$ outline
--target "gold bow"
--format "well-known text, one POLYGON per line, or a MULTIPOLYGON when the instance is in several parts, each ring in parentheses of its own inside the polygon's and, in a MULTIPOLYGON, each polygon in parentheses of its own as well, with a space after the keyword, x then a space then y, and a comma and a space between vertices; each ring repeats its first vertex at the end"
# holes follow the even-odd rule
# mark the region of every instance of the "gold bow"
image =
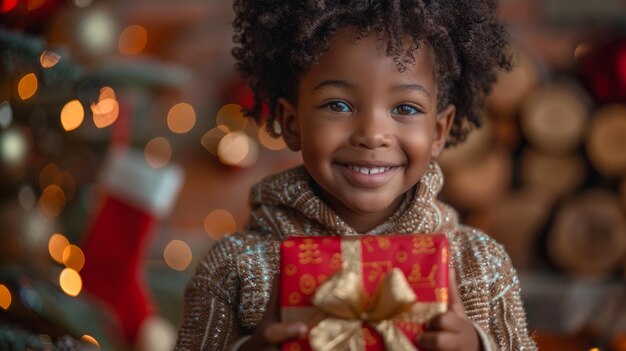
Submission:
POLYGON ((361 244, 359 240, 343 239, 342 244, 342 270, 330 278, 317 289, 312 301, 315 306, 328 315, 310 331, 310 345, 314 351, 357 351, 366 350, 362 333, 362 322, 367 323, 381 334, 386 350, 409 351, 417 351, 416 347, 394 323, 402 321, 417 323, 422 323, 439 313, 445 312, 446 303, 416 303, 417 297, 400 269, 394 268, 381 280, 372 298, 367 300, 362 281, 361 262, 361 244))

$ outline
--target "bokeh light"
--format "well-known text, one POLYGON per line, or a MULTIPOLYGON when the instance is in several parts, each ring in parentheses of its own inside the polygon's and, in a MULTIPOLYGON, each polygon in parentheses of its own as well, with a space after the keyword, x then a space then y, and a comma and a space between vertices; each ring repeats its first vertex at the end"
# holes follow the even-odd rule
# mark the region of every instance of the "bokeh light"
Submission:
POLYGON ((63 263, 67 268, 71 268, 78 272, 83 268, 85 261, 85 257, 83 251, 78 246, 74 245, 68 245, 63 251, 62 257, 63 263))
POLYGON ((167 123, 169 128, 172 132, 181 134, 187 132, 193 128, 196 122, 196 114, 193 107, 186 103, 178 103, 171 108, 168 113, 167 119, 167 123))
POLYGON ((24 134, 15 128, 4 131, 6 132, 0 134, 0 160, 4 163, 10 165, 16 165, 22 163, 29 151, 29 146, 24 134))
POLYGON ((100 348, 100 346, 97 340, 93 337, 89 335, 84 335, 81 337, 81 341, 83 341, 92 344, 98 348, 99 350, 100 348))
POLYGON ((220 140, 217 150, 218 156, 221 162, 227 165, 238 166, 247 157, 251 147, 250 138, 244 133, 239 131, 237 132, 229 133, 220 140))
POLYGON ((219 240, 223 238, 226 234, 232 234, 236 229, 236 222, 232 214, 226 210, 222 209, 216 209, 207 215, 204 220, 204 227, 205 231, 211 238, 215 240, 219 240))
POLYGON ((92 103, 91 108, 94 123, 97 128, 104 128, 109 126, 114 123, 117 119, 119 115, 119 105, 118 101, 112 98, 106 98, 102 99, 96 103, 92 103))
POLYGON ((582 42, 575 49, 574 55, 577 60, 579 60, 588 54, 592 50, 592 46, 590 44, 582 42))
POLYGON ((286 148, 286 145, 282 136, 277 138, 270 135, 266 128, 266 124, 263 124, 259 129, 259 133, 258 135, 259 141, 262 145, 268 149, 276 151, 282 150, 286 148))
POLYGON ((56 175, 54 179, 53 184, 58 185, 62 189, 64 193, 66 198, 66 202, 69 202, 74 196, 76 188, 75 182, 72 176, 67 172, 63 171, 56 175))
POLYGON ((17 4, 18 1, 16 0, 5 0, 1 2, 0 3, 0 13, 6 13, 14 9, 17 4))
POLYGON ((54 233, 50 238, 48 244, 48 249, 51 257, 58 263, 63 264, 63 255, 66 248, 70 246, 68 239, 63 235, 59 233, 54 233))
POLYGON ((70 268, 66 268, 61 271, 59 278, 59 283, 63 292, 70 296, 78 296, 82 289, 82 280, 78 272, 70 268))
POLYGON ((82 8, 86 7, 92 4, 92 0, 74 0, 74 3, 77 7, 82 8))
POLYGON ((172 240, 166 247, 164 251, 164 257, 165 261, 169 267, 173 269, 178 271, 182 271, 186 269, 189 265, 192 259, 192 253, 190 247, 184 242, 180 240, 172 240))
POLYGON ((172 156, 172 151, 171 146, 168 140, 163 137, 156 137, 148 142, 145 147, 144 156, 148 164, 152 167, 156 169, 164 167, 170 160, 172 156))
POLYGON ((132 25, 125 28, 121 33, 119 39, 119 51, 124 54, 132 55, 140 53, 146 47, 147 43, 148 35, 147 30, 143 27, 139 25, 132 25))
POLYGON ((0 307, 6 310, 10 307, 12 299, 11 294, 9 290, 5 285, 1 284, 0 285, 0 307))
POLYGON ((26 185, 21 188, 18 195, 18 201, 20 205, 23 209, 28 210, 32 209, 36 203, 37 199, 33 189, 30 186, 26 185))
POLYGON ((116 100, 117 99, 115 91, 111 87, 105 86, 100 89, 99 100, 112 99, 116 100))
POLYGON ((48 186, 55 183, 55 179, 60 175, 60 171, 58 167, 53 163, 48 163, 41 171, 39 177, 39 181, 40 189, 44 189, 48 186))
POLYGON ((226 126, 222 125, 217 125, 219 126, 213 128, 203 135, 201 139, 201 145, 214 156, 217 156, 217 151, 219 143, 225 135, 231 132, 226 126))
POLYGON ((235 131, 240 130, 246 127, 248 120, 244 117, 241 106, 237 104, 227 104, 220 109, 217 115, 216 120, 216 125, 224 125, 231 131, 235 131))
POLYGON ((62 211, 66 203, 66 199, 65 195, 63 191, 58 185, 53 184, 46 187, 43 192, 40 198, 39 202, 40 208, 45 215, 51 218, 56 218, 62 211))
POLYGON ((112 49, 115 44, 115 38, 117 30, 117 25, 108 13, 98 11, 94 11, 83 16, 78 28, 76 28, 76 33, 79 33, 79 39, 83 48, 93 54, 102 54, 112 49))
POLYGON ((60 55, 52 51, 46 50, 44 50, 40 56, 40 63, 43 68, 50 68, 56 65, 60 60, 60 55))
POLYGON ((38 79, 34 73, 28 73, 19 80, 18 85, 18 93, 19 97, 23 100, 29 99, 31 97, 36 93, 38 86, 38 79))
POLYGON ((84 110, 82 104, 76 99, 66 103, 61 112, 61 123, 65 131, 70 131, 78 128, 82 123, 84 119, 84 110))
POLYGON ((13 119, 13 114, 11 106, 9 102, 8 101, 4 101, 0 103, 0 128, 7 128, 11 123, 13 119))

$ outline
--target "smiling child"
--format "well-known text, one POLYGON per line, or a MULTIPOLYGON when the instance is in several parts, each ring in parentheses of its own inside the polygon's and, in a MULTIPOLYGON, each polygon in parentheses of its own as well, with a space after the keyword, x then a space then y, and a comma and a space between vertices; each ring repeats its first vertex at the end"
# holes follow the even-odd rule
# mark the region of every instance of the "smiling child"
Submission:
POLYGON ((239 46, 233 50, 240 72, 251 81, 257 103, 249 114, 261 121, 262 106, 266 103, 270 106, 269 127, 276 121, 289 149, 301 152, 304 165, 267 178, 252 188, 250 202, 253 211, 245 229, 216 244, 199 266, 185 293, 185 314, 176 350, 260 350, 276 347, 282 341, 306 336, 306 324, 278 322, 276 302, 280 243, 292 235, 330 235, 446 233, 450 244, 450 310, 430 321, 419 341, 419 350, 533 350, 537 348, 528 335, 517 275, 504 248, 484 233, 459 223, 456 211, 436 199, 444 180, 436 160, 446 146, 461 142, 472 128, 479 126, 484 100, 495 80, 496 69, 510 69, 510 60, 505 51, 507 35, 495 17, 495 0, 369 1, 265 1, 235 0, 235 41, 239 46))

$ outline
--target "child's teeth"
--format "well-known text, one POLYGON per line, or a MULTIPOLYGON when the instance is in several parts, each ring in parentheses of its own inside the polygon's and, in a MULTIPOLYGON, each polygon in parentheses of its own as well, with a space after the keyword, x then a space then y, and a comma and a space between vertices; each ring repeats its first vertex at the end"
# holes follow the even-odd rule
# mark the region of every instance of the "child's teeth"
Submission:
POLYGON ((384 172, 389 168, 387 167, 373 167, 371 168, 348 165, 349 168, 361 173, 370 175, 371 174, 376 174, 384 172))

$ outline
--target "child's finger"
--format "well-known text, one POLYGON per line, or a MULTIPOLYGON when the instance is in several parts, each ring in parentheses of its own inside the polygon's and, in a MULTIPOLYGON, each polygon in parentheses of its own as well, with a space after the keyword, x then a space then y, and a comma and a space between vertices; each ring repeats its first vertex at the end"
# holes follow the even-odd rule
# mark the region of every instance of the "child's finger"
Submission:
POLYGON ((424 332, 419 340, 419 347, 431 350, 453 350, 457 349, 461 345, 457 345, 458 338, 456 333, 450 332, 440 332, 424 332))
POLYGON ((465 312, 460 294, 457 283, 454 269, 450 269, 449 274, 449 288, 448 286, 449 293, 449 309, 453 311, 462 316, 466 316, 465 312))
POLYGON ((453 311, 449 311, 447 312, 436 316, 427 323, 427 330, 432 331, 442 331, 459 332, 463 329, 463 325, 461 317, 457 313, 453 311))
POLYGON ((305 323, 297 322, 295 323, 274 323, 270 324, 264 329, 263 334, 264 341, 268 344, 275 344, 286 340, 304 338, 308 332, 308 328, 305 323))

